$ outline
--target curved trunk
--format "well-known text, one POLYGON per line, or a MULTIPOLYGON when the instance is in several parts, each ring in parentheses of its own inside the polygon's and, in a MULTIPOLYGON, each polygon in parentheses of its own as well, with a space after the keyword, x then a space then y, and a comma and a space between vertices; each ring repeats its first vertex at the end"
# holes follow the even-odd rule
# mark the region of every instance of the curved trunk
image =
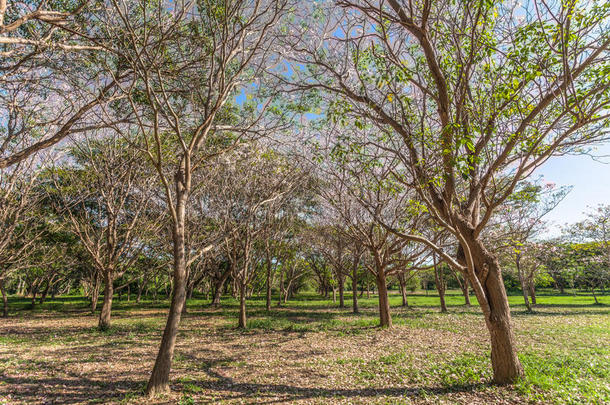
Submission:
POLYGON ((379 308, 380 324, 381 327, 392 327, 392 321, 390 311, 387 287, 386 277, 384 272, 380 271, 376 277, 376 281, 379 294, 378 295, 379 308))
POLYGON ((113 280, 112 271, 104 271, 105 280, 104 297, 99 319, 98 328, 101 330, 105 330, 110 327, 111 315, 111 311, 113 295, 113 280))
POLYGON ((506 384, 514 382, 523 375, 523 370, 517 355, 515 338, 512 330, 510 309, 506 292, 503 281, 500 267, 496 258, 486 250, 479 240, 469 242, 469 247, 475 267, 474 271, 476 279, 471 280, 476 295, 483 312, 488 330, 490 334, 491 350, 491 360, 493 371, 493 381, 498 384, 506 384))
POLYGON ((150 397, 169 391, 169 378, 179 324, 186 296, 185 292, 186 286, 185 232, 185 219, 186 197, 179 193, 180 199, 177 204, 177 216, 178 222, 174 224, 172 234, 173 240, 174 272, 173 292, 167 321, 157 356, 146 390, 146 394, 150 397))

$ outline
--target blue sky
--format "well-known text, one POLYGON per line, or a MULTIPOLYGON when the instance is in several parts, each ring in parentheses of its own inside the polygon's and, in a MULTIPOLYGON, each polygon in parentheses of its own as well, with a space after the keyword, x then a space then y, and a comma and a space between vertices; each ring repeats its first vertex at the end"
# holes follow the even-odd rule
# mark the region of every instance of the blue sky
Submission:
POLYGON ((544 218, 553 222, 548 231, 549 236, 556 236, 560 233, 559 226, 568 223, 578 221, 584 218, 584 211, 599 204, 610 204, 610 143, 597 147, 593 154, 597 159, 584 155, 555 157, 546 162, 536 173, 544 176, 545 180, 555 182, 558 186, 569 185, 574 187, 563 201, 551 212, 544 218))

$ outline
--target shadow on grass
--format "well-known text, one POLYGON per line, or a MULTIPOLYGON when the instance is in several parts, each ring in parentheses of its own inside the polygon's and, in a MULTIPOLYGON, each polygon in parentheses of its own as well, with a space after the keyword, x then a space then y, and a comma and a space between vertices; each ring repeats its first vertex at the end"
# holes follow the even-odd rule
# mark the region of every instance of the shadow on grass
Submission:
POLYGON ((143 394, 144 382, 131 379, 126 374, 117 376, 110 381, 103 381, 80 377, 71 378, 67 377, 20 377, 8 376, 0 374, 0 380, 4 382, 0 387, 0 395, 5 396, 9 395, 14 400, 25 403, 33 403, 56 404, 106 403, 143 394))
POLYGON ((414 399, 463 392, 473 392, 484 388, 489 385, 484 383, 472 384, 459 384, 448 386, 422 386, 363 388, 359 389, 302 387, 285 384, 242 383, 231 378, 224 376, 213 370, 213 367, 220 366, 230 363, 233 359, 223 359, 212 362, 206 362, 200 368, 209 376, 210 380, 206 381, 193 380, 186 383, 177 384, 174 388, 186 393, 204 392, 211 395, 218 401, 226 400, 253 401, 257 403, 291 402, 300 400, 334 398, 372 398, 380 396, 399 397, 414 399))
MULTIPOLYGON (((227 400, 263 403, 289 402, 308 399, 371 398, 380 396, 399 397, 415 399, 452 393, 471 392, 485 388, 488 384, 461 384, 444 387, 438 386, 388 387, 355 389, 333 388, 302 387, 285 384, 267 384, 241 383, 212 370, 213 366, 224 363, 223 362, 208 363, 204 371, 210 377, 209 381, 194 381, 172 384, 172 390, 185 394, 195 394, 204 391, 205 396, 212 396, 217 401, 227 400)), ((105 403, 129 399, 141 401, 145 382, 131 378, 126 374, 113 376, 112 381, 103 381, 80 377, 15 377, 0 374, 0 378, 4 383, 0 388, 1 394, 26 403, 54 403, 71 404, 97 402, 105 403)))

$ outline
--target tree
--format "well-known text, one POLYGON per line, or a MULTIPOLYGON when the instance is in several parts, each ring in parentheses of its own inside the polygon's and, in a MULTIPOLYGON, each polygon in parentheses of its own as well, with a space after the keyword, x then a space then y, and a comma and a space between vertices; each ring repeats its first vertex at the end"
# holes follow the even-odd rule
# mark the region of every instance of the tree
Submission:
POLYGON ((296 196, 301 185, 301 170, 289 164, 288 159, 255 143, 249 143, 226 155, 215 165, 218 169, 207 191, 207 200, 210 213, 224 236, 223 244, 225 252, 231 263, 232 276, 239 290, 240 307, 239 328, 246 328, 246 289, 256 275, 256 266, 257 246, 264 245, 265 235, 275 223, 289 211, 288 206, 296 196))
MULTIPOLYGON (((367 270, 374 275, 379 293, 379 304, 380 324, 383 328, 392 326, 387 287, 387 278, 397 272, 402 272, 405 266, 423 255, 422 249, 414 249, 412 244, 392 229, 400 229, 408 232, 415 231, 424 216, 403 210, 411 194, 392 179, 391 172, 396 161, 379 155, 379 151, 369 151, 352 160, 343 151, 340 144, 332 144, 322 167, 320 177, 328 179, 319 192, 330 213, 336 217, 341 225, 335 227, 335 231, 356 246, 366 248, 372 259, 365 261, 367 270)), ((358 263, 354 261, 352 265, 356 267, 358 263)))
POLYGON ((102 137, 88 137, 77 143, 71 149, 70 154, 74 161, 73 165, 55 168, 55 187, 51 192, 57 201, 59 211, 66 219, 71 231, 78 237, 95 268, 104 281, 104 298, 99 318, 99 329, 104 330, 109 328, 115 280, 124 275, 134 264, 145 247, 145 241, 152 235, 156 235, 161 229, 162 222, 157 215, 159 211, 154 205, 157 201, 156 196, 157 177, 143 164, 139 156, 131 152, 124 141, 117 135, 102 137))
MULTIPOLYGON (((135 122, 135 126, 121 132, 128 134, 137 130, 143 137, 143 142, 133 145, 143 151, 159 174, 172 227, 173 255, 173 288, 169 313, 156 361, 146 391, 149 397, 169 390, 169 376, 180 318, 185 300, 187 272, 185 236, 188 200, 193 189, 193 174, 202 168, 209 159, 236 145, 240 139, 257 132, 271 104, 267 87, 261 80, 261 74, 271 55, 275 26, 286 11, 287 3, 283 0, 223 1, 204 0, 196 3, 179 1, 170 4, 141 0, 136 2, 116 1, 101 18, 108 23, 103 33, 115 45, 120 64, 125 64, 133 73, 134 79, 121 87, 126 98, 125 104, 113 105, 106 109, 106 121, 135 122), (247 90, 248 94, 244 103, 234 102, 236 94, 247 90)), ((269 120, 265 120, 267 129, 276 126, 269 120)))
POLYGON ((518 358, 508 302, 497 257, 481 237, 495 211, 513 192, 517 184, 553 155, 561 155, 607 137, 610 80, 607 74, 610 36, 606 27, 610 13, 608 3, 549 2, 538 0, 522 4, 470 3, 447 1, 404 2, 397 0, 379 2, 339 0, 334 8, 305 12, 311 16, 303 29, 295 23, 290 41, 294 46, 294 66, 305 66, 277 78, 293 83, 296 91, 312 90, 327 100, 328 114, 342 124, 376 128, 378 136, 368 139, 396 156, 403 164, 395 172, 395 177, 414 189, 434 220, 457 239, 461 250, 457 260, 443 253, 429 240, 418 235, 403 235, 408 239, 426 244, 467 277, 481 307, 490 336, 493 378, 496 383, 510 383, 522 376, 523 370, 518 358))

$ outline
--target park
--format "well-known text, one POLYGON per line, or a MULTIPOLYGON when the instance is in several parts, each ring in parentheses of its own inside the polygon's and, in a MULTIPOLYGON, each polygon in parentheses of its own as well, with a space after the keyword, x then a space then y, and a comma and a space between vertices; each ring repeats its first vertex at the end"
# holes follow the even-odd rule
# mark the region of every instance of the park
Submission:
POLYGON ((366 404, 605 404, 610 399, 610 1, 470 0, 0 0, 0 404, 162 404, 237 403, 366 404))

